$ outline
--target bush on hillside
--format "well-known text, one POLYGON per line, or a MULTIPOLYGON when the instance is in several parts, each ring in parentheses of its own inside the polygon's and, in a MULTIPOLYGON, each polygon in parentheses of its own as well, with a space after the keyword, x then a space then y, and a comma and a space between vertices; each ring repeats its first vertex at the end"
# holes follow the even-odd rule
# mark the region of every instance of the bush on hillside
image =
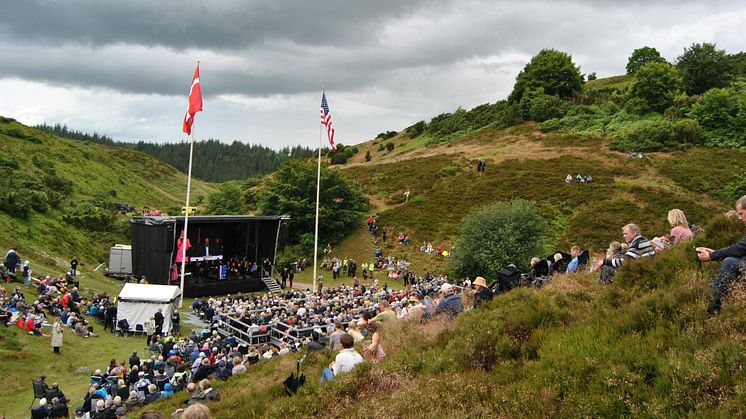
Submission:
POLYGON ((339 165, 347 163, 348 158, 346 154, 344 153, 338 153, 333 155, 332 154, 331 163, 333 165, 339 165))
POLYGON ((539 130, 543 132, 550 132, 559 130, 564 126, 559 118, 553 118, 547 120, 543 122, 539 125, 539 130))
POLYGON ((636 110, 642 114, 652 111, 662 113, 672 105, 674 99, 681 90, 681 78, 674 67, 667 63, 651 62, 640 67, 635 74, 635 80, 630 92, 631 97, 641 100, 645 106, 636 110))
POLYGON ((703 135, 705 139, 705 144, 709 146, 746 147, 746 83, 739 83, 727 89, 712 89, 706 92, 697 103, 693 105, 689 115, 696 120, 704 130, 703 135))
POLYGON ((563 102, 558 95, 551 95, 545 94, 543 88, 529 89, 524 93, 519 105, 523 119, 539 122, 542 122, 552 118, 558 118, 564 113, 563 102))
POLYGON ((116 218, 116 213, 113 209, 114 207, 110 202, 109 205, 103 206, 96 202, 88 201, 79 204, 74 207, 67 209, 63 216, 64 221, 82 229, 94 231, 108 231, 112 226, 116 218))
POLYGON ((420 121, 408 127, 404 130, 405 134, 411 138, 416 138, 424 133, 427 125, 426 125, 425 121, 420 121))
POLYGON ((597 105, 577 105, 570 108, 565 116, 561 120, 561 126, 569 130, 579 132, 589 132, 603 135, 609 115, 597 105))
POLYGON ((542 219, 533 205, 524 200, 516 200, 509 202, 498 202, 478 209, 463 218, 451 266, 459 277, 474 277, 478 275, 493 277, 501 267, 512 263, 524 271, 528 271, 530 258, 542 252, 542 237, 545 227, 542 219))
POLYGON ((430 123, 427 126, 427 131, 434 136, 440 137, 455 133, 464 130, 468 128, 467 120, 466 116, 467 112, 463 109, 459 107, 457 110, 452 113, 443 113, 431 119, 430 123))
POLYGON ((394 143, 393 142, 390 142, 386 143, 386 150, 389 152, 393 151, 395 147, 394 143))
POLYGON ((674 120, 683 118, 687 118, 694 102, 694 98, 685 94, 686 93, 681 93, 674 98, 672 103, 670 107, 666 110, 664 116, 669 119, 674 120))
POLYGON ((675 149, 677 144, 674 142, 675 134, 673 126, 669 121, 660 119, 658 120, 643 120, 631 125, 631 126, 617 134, 617 138, 609 142, 609 148, 620 151, 628 152, 632 151, 645 152, 675 149))
POLYGON ((370 150, 367 150, 365 156, 365 162, 369 162, 371 160, 372 156, 370 150))
POLYGON ((387 132, 382 132, 377 135, 375 139, 389 139, 395 137, 398 133, 395 131, 385 131, 387 132))

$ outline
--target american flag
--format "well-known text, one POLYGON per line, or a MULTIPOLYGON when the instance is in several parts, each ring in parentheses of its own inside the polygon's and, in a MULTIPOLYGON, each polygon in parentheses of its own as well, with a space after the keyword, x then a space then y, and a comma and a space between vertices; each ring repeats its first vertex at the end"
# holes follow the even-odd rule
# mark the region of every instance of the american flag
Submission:
POLYGON ((322 90, 322 97, 321 101, 320 112, 321 124, 325 125, 326 127, 329 142, 332 148, 332 150, 336 151, 336 148, 334 140, 334 135, 335 131, 332 125, 332 120, 331 115, 325 94, 322 90))

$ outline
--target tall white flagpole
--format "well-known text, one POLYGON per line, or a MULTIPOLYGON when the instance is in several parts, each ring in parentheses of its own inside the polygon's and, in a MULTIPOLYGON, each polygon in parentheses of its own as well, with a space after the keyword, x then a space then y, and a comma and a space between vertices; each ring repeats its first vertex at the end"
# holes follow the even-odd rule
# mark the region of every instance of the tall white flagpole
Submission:
MULTIPOLYGON (((317 269, 318 265, 317 261, 318 253, 318 238, 319 216, 320 186, 321 153, 322 143, 323 124, 320 121, 318 154, 317 171, 316 206, 315 218, 314 255, 313 261, 314 265, 313 270, 313 287, 312 292, 317 293, 317 269)), ((322 85, 322 98, 324 94, 324 89, 322 85)))
POLYGON ((186 257, 188 234, 187 236, 189 214, 190 196, 193 151, 194 141, 194 129, 192 128, 189 157, 188 174, 186 198, 186 203, 183 234, 184 236, 182 240, 182 255, 180 283, 181 292, 180 305, 179 303, 180 309, 183 304, 184 292, 185 291, 184 284, 186 257))
MULTIPOLYGON (((188 172, 187 187, 185 205, 185 211, 184 226, 182 244, 182 256, 180 282, 180 286, 181 292, 179 308, 183 305, 183 302, 185 290, 184 281, 185 275, 186 257, 188 237, 188 224, 190 201, 191 180, 194 140, 195 136, 193 126, 193 122, 192 120, 190 147, 189 156, 188 172)), ((199 61, 197 61, 197 68, 199 68, 199 61)), ((190 88, 190 98, 192 92, 190 88)))

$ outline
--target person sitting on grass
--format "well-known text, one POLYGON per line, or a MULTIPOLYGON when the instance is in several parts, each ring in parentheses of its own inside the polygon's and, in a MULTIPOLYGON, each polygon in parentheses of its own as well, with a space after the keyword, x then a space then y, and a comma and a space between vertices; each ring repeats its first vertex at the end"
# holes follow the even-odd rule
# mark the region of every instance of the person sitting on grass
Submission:
POLYGON ((199 389, 195 391, 190 399, 187 404, 190 405, 207 401, 220 401, 220 396, 218 390, 212 388, 210 381, 206 379, 202 379, 198 385, 199 389))
POLYGON ((354 348, 354 337, 346 332, 340 336, 339 340, 342 348, 335 358, 335 360, 330 363, 328 367, 323 370, 321 380, 322 385, 325 382, 330 381, 339 374, 349 372, 357 365, 365 361, 363 358, 354 348))
POLYGON ((455 318, 458 314, 464 310, 463 302, 460 295, 453 293, 454 287, 450 284, 446 283, 442 285, 440 290, 442 299, 435 310, 434 314, 447 313, 451 318, 455 318))
MULTIPOLYGON (((722 300, 728 293, 731 285, 737 278, 742 277, 746 269, 746 235, 738 243, 716 250, 705 247, 696 247, 699 260, 703 262, 716 261, 723 261, 720 270, 710 285, 711 293, 711 299, 707 311, 708 315, 712 316, 716 314, 720 311, 722 300)), ((740 220, 746 223, 746 194, 736 202, 736 211, 740 220)))
POLYGON ((579 263, 579 257, 581 253, 579 245, 572 245, 570 252, 572 258, 567 267, 565 272, 569 273, 573 272, 578 269, 579 263))
POLYGON ((606 284, 610 283, 617 271, 626 260, 633 259, 637 259, 644 257, 653 256, 655 252, 652 242, 641 235, 641 230, 639 226, 635 224, 628 224, 623 227, 622 232, 625 242, 630 245, 622 257, 612 258, 606 258, 598 262, 598 267, 602 269, 601 275, 599 280, 602 284, 606 284))
POLYGON ((485 278, 479 276, 475 278, 474 284, 476 291, 474 301, 474 309, 480 305, 485 302, 492 301, 494 294, 487 286, 485 278))
MULTIPOLYGON (((693 238, 693 233, 690 228, 685 213, 679 209, 673 209, 668 212, 667 219, 672 228, 669 236, 662 236, 657 239, 666 246, 671 245, 675 245, 693 238)), ((657 244, 655 238, 653 242, 657 244)))
POLYGON ((146 394, 144 399, 144 403, 147 404, 151 403, 159 399, 161 395, 156 385, 154 384, 149 384, 147 388, 148 388, 148 394, 146 394))

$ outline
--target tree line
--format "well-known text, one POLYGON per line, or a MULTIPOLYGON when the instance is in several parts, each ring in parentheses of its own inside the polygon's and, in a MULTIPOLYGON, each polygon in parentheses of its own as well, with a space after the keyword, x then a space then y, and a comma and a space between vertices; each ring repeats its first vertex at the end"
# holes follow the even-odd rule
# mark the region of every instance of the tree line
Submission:
MULTIPOLYGON (((283 161, 294 159, 306 159, 315 155, 315 150, 303 146, 285 147, 277 151, 261 145, 243 143, 238 141, 227 144, 215 139, 209 139, 195 142, 193 160, 193 176, 210 182, 223 182, 231 180, 242 180, 257 175, 263 175, 275 171, 283 161)), ((189 149, 189 142, 163 143, 139 141, 135 143, 116 141, 109 137, 95 132, 91 134, 70 129, 64 124, 51 125, 44 123, 33 127, 64 138, 131 149, 148 154, 186 173, 188 169, 189 149)))
MULTIPOLYGON (((192 173, 195 177, 214 182, 222 182, 230 180, 242 180, 258 174, 263 175, 274 171, 285 161, 293 159, 305 159, 313 156, 315 151, 309 148, 300 146, 288 147, 276 150, 261 145, 251 144, 245 144, 235 140, 230 145, 214 139, 195 142, 194 148, 192 173)), ((125 147, 151 155, 158 159, 167 163, 184 172, 188 171, 189 149, 189 142, 167 143, 155 143, 140 141, 136 143, 117 143, 118 146, 125 147)))

